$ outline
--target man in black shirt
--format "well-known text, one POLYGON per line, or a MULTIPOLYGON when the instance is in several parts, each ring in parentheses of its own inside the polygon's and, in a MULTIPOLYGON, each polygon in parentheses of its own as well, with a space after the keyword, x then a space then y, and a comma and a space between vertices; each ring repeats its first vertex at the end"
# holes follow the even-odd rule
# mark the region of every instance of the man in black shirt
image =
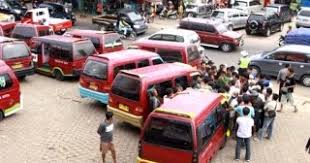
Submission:
POLYGON ((288 70, 288 74, 284 83, 283 87, 281 89, 282 94, 281 103, 281 107, 279 111, 280 112, 281 112, 283 108, 283 104, 288 103, 290 103, 294 108, 294 112, 298 112, 297 107, 294 103, 293 95, 294 89, 296 85, 296 82, 294 78, 295 73, 293 68, 289 67, 288 70))

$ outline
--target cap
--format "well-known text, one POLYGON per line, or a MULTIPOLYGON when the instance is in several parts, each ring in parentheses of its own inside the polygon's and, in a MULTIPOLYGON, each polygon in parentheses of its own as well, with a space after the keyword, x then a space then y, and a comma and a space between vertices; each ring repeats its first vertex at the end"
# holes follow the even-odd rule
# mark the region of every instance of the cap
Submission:
POLYGON ((248 52, 244 50, 243 51, 242 50, 240 54, 245 57, 246 56, 248 56, 248 52))

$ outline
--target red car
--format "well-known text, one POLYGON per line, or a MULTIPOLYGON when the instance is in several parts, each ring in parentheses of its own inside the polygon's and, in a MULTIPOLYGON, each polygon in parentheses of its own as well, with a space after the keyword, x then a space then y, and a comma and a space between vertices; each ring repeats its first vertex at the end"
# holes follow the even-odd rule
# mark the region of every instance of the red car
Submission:
POLYGON ((111 52, 119 51, 124 49, 123 44, 118 33, 113 32, 109 32, 90 30, 73 30, 68 32, 67 31, 64 35, 64 36, 68 36, 82 38, 87 38, 91 40, 95 47, 98 53, 101 54, 111 52))
POLYGON ((11 68, 2 61, 0 59, 0 121, 4 118, 15 113, 21 109, 22 109, 22 102, 20 89, 19 82, 11 68))
POLYGON ((192 30, 196 32, 200 37, 201 41, 201 45, 204 46, 216 48, 220 48, 223 52, 228 52, 232 51, 235 47, 243 46, 243 39, 242 37, 243 35, 237 32, 231 31, 228 30, 225 25, 224 25, 220 22, 218 22, 206 19, 196 18, 184 18, 180 23, 178 28, 192 30))
POLYGON ((226 141, 224 123, 224 118, 225 108, 221 106, 221 100, 224 98, 220 94, 203 92, 190 89, 178 94, 170 100, 162 105, 151 113, 147 119, 141 134, 139 143, 137 163, 210 163, 218 150, 224 147, 226 141))
POLYGON ((30 48, 33 48, 33 38, 35 37, 39 37, 53 34, 53 30, 48 26, 44 25, 28 24, 22 23, 17 23, 11 34, 11 37, 14 38, 25 41, 30 48))
POLYGON ((24 41, 20 41, 13 39, 5 37, 0 37, 0 59, 6 62, 6 64, 10 66, 14 71, 17 77, 22 78, 23 78, 34 73, 34 67, 30 50, 26 43, 24 41))
POLYGON ((4 36, 8 37, 10 36, 12 31, 14 28, 16 24, 15 22, 0 22, 0 36, 4 36))

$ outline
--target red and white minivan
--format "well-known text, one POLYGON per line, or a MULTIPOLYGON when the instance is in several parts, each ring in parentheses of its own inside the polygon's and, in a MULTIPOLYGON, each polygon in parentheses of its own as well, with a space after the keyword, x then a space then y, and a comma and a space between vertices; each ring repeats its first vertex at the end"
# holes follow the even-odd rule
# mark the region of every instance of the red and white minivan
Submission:
POLYGON ((218 150, 224 147, 226 141, 224 123, 225 108, 221 106, 221 101, 224 97, 219 94, 213 93, 208 93, 198 90, 188 89, 183 92, 178 94, 172 99, 162 105, 151 113, 147 119, 141 133, 139 144, 139 155, 137 159, 137 163, 209 163, 215 155, 218 150))
POLYGON ((20 89, 19 82, 17 78, 12 70, 9 66, 5 64, 5 62, 0 60, 0 121, 4 118, 15 113, 21 109, 22 109, 22 102, 20 89))

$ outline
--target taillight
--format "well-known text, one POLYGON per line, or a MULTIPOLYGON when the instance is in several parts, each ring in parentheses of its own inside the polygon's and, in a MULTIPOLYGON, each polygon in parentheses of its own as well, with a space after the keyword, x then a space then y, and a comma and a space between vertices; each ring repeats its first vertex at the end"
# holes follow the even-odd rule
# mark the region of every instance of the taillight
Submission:
POLYGON ((86 86, 86 83, 84 79, 82 78, 84 77, 80 77, 80 85, 84 86, 85 84, 86 86))
POLYGON ((141 107, 136 107, 135 110, 136 113, 141 114, 143 113, 143 108, 141 107))
POLYGON ((196 151, 194 151, 193 156, 192 163, 198 163, 198 152, 196 151))

